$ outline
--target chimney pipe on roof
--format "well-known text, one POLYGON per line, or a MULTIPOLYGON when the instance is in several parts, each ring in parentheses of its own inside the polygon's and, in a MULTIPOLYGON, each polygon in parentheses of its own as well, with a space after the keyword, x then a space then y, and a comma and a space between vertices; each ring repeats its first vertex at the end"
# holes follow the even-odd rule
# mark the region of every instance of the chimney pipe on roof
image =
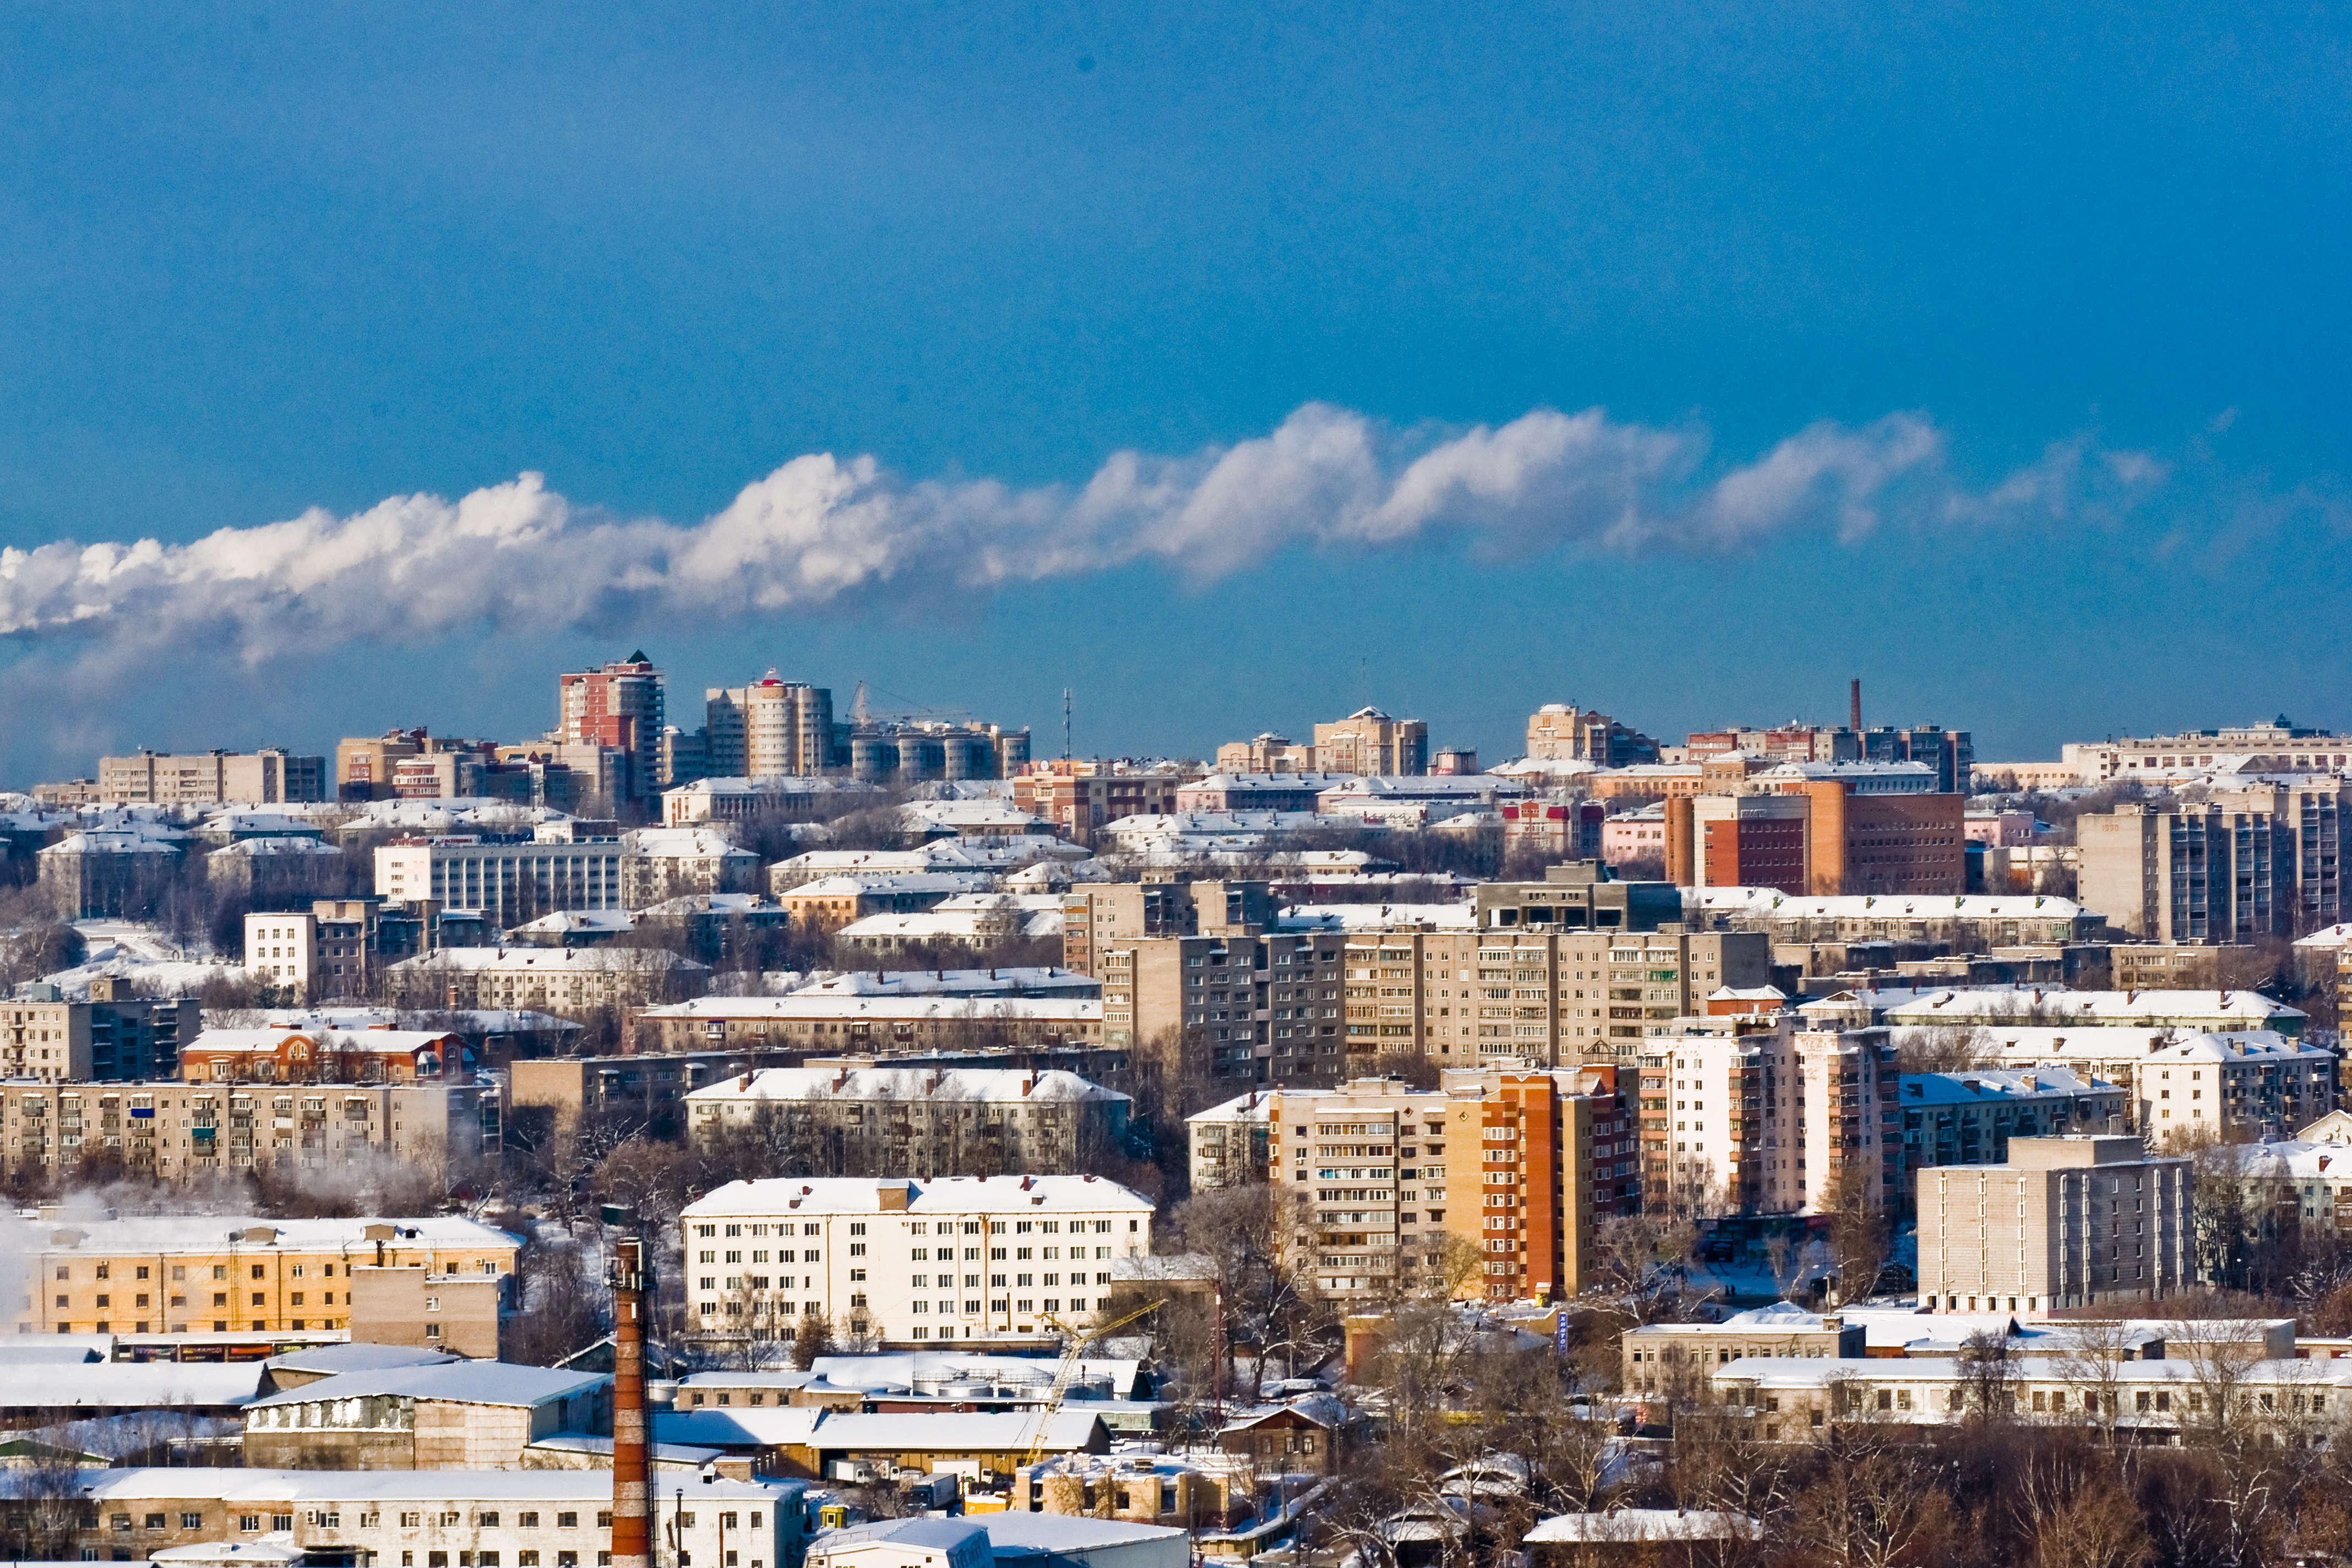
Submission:
POLYGON ((1862 684, 1857 677, 1850 681, 1850 726, 1858 735, 1863 729, 1862 684))

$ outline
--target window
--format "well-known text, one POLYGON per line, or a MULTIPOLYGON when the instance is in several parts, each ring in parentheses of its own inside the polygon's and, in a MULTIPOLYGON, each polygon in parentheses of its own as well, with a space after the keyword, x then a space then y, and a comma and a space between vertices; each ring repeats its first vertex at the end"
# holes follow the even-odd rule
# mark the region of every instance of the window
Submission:
POLYGON ((557 1527, 567 1529, 576 1528, 578 1517, 576 1512, 569 1511, 562 1511, 558 1513, 557 1527))
POLYGON ((525 1510, 518 1514, 518 1528, 535 1529, 540 1526, 540 1517, 536 1510, 525 1510))

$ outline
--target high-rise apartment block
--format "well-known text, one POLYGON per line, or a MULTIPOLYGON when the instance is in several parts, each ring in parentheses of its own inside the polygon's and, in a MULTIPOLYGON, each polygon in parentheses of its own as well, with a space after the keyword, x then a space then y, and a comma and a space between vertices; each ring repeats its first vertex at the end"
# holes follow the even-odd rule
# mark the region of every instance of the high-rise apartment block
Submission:
POLYGON ((2212 795, 2200 804, 2159 810, 2137 804, 2077 819, 2081 900, 2124 931, 2162 942, 2229 942, 2307 932, 2346 919, 2343 839, 2352 791, 2340 777, 2329 775, 2305 785, 2273 784, 2212 795))
POLYGON ((39 982, 0 1002, 0 1079, 48 1082, 117 1081, 171 1077, 178 1072, 180 1046, 194 1039, 202 1026, 196 998, 151 998, 132 995, 129 983, 107 974, 90 978, 87 1001, 70 1000, 56 985, 39 982))
POLYGON ((1886 1029, 1803 1029, 1780 1021, 1759 1028, 1655 1038, 1642 1045, 1638 1094, 1644 1205, 1696 1215, 1817 1213, 1856 1202, 1874 1211, 1897 1194, 1905 1165, 1896 1054, 1886 1029))
POLYGON ((1442 1090, 1413 1091, 1394 1079, 1359 1079, 1320 1092, 1277 1089, 1267 1096, 1269 1178, 1299 1193, 1308 1206, 1313 1229, 1299 1241, 1322 1291, 1337 1300, 1384 1300, 1402 1289, 1436 1286, 1462 1298, 1558 1300, 1576 1295, 1588 1285, 1594 1219, 1595 1120, 1606 1125, 1615 1097, 1581 1093, 1574 1072, 1502 1072, 1449 1074, 1442 1090))
POLYGON ((1368 706, 1336 722, 1317 724, 1314 728, 1314 751, 1317 771, 1388 776, 1417 775, 1428 773, 1429 749, 1427 724, 1422 720, 1396 720, 1376 708, 1368 706))
POLYGON ((131 756, 100 758, 97 791, 102 800, 129 804, 195 804, 316 802, 327 798, 327 763, 323 756, 297 756, 278 749, 265 749, 247 754, 216 750, 204 753, 169 754, 142 751, 131 756))
POLYGON ((832 691, 804 682, 782 680, 772 669, 762 680, 743 688, 707 689, 703 764, 699 776, 742 777, 817 774, 836 764, 832 691))
POLYGON ((624 660, 610 662, 593 670, 563 673, 558 677, 557 725, 551 738, 559 742, 614 749, 629 759, 628 778, 614 798, 649 798, 660 785, 660 740, 666 722, 663 674, 638 650, 624 660))
POLYGON ((1527 727, 1527 757, 1531 761, 1585 761, 1601 767, 1614 768, 1660 761, 1657 742, 1600 711, 1581 710, 1571 704, 1547 704, 1531 715, 1527 727))
POLYGON ((1408 924, 1369 931, 1261 925, 1263 884, 1170 883, 1086 889, 1066 902, 1066 964, 1102 977, 1105 1044, 1131 1046, 1173 1036, 1216 1077, 1252 1081, 1329 1081, 1376 1075, 1404 1058, 1465 1068, 1486 1064, 1545 1068, 1633 1058, 1648 1037, 1675 1030, 1675 1020, 1702 1014, 1713 991, 1761 986, 1769 978, 1769 940, 1762 933, 1593 928, 1589 919, 1557 920, 1562 907, 1525 901, 1560 884, 1495 884, 1479 911, 1492 923, 1472 931, 1408 924))
POLYGON ((1927 1168, 1918 1174, 1918 1279, 1922 1304, 1931 1311, 2004 1311, 2035 1319, 2071 1308, 2119 1308, 2182 1290, 2195 1280, 2191 1161, 2149 1157, 2137 1136, 2069 1135, 2064 1137, 2011 1139, 2005 1165, 1927 1168))

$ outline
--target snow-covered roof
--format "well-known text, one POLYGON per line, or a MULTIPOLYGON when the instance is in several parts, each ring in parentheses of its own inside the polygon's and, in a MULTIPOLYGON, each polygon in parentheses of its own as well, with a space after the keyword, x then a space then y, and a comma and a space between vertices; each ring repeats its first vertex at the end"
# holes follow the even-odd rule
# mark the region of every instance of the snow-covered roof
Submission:
POLYGON ((2295 941, 2295 947, 2315 950, 2341 951, 2352 943, 2352 921, 2326 927, 2295 941))
POLYGON ((171 855, 179 851, 173 838, 145 831, 90 830, 72 834, 38 852, 41 857, 110 854, 171 855))
POLYGON ((95 1362, 43 1364, 37 1373, 19 1369, 7 1379, 8 1390, 0 1394, 0 1405, 27 1404, 54 1408, 205 1407, 244 1406, 259 1398, 267 1370, 260 1363, 95 1362))
POLYGON ((1030 1411, 998 1413, 969 1412, 874 1413, 830 1412, 816 1428, 812 1445, 819 1449, 855 1452, 1024 1452, 1034 1445, 1055 1450, 1086 1446, 1101 1418, 1081 1405, 1044 1413, 1030 1411))
POLYGON ((1260 1089, 1250 1091, 1187 1117, 1187 1124, 1246 1124, 1267 1122, 1270 1118, 1274 1096, 1260 1089))
POLYGON ((920 994, 971 996, 1040 994, 1082 996, 1100 990, 1098 978, 1055 967, 999 966, 988 968, 906 969, 856 970, 820 973, 795 988, 792 994, 805 996, 902 996, 920 994))
MULTIPOLYGON (((204 1254, 275 1247, 292 1251, 374 1250, 365 1233, 370 1226, 390 1225, 399 1228, 403 1246, 449 1248, 509 1249, 520 1245, 518 1237, 472 1219, 452 1215, 404 1217, 294 1218, 183 1215, 63 1220, 41 1228, 53 1234, 45 1252, 77 1250, 97 1256, 142 1253, 204 1254), (55 1234, 79 1233, 80 1241, 56 1242, 55 1234), (256 1233, 267 1233, 265 1239, 247 1239, 256 1233)), ((263 1085, 251 1091, 240 1086, 235 1092, 268 1092, 273 1086, 263 1085)))
POLYGON ((653 858, 715 858, 750 863, 758 861, 753 852, 740 847, 716 830, 702 826, 642 827, 625 833, 621 838, 628 853, 653 858))
POLYGON ((1148 1216, 1156 1207, 1150 1199, 1114 1182, 1090 1176, 1048 1175, 1045 1176, 953 1176, 929 1180, 831 1177, 787 1178, 730 1182, 685 1207, 681 1214, 689 1217, 744 1215, 904 1213, 916 1216, 987 1213, 1126 1212, 1148 1216))
POLYGON ((1605 1512, 1564 1514, 1538 1521, 1522 1537, 1523 1544, 1599 1544, 1713 1542, 1763 1539, 1762 1522, 1745 1514, 1718 1510, 1649 1509, 1620 1509, 1605 1512))
POLYGON ((783 897, 797 899, 817 897, 854 898, 867 893, 952 893, 988 890, 993 879, 985 872, 922 870, 919 871, 866 871, 825 876, 785 890, 783 897))
POLYGON ((607 1374, 585 1374, 499 1362, 464 1361, 440 1364, 382 1366, 342 1372, 256 1402, 247 1408, 255 1410, 355 1397, 388 1396, 472 1405, 536 1406, 592 1392, 612 1381, 607 1374))
POLYGON ((656 1020, 736 1019, 760 1021, 887 1019, 897 1021, 961 1019, 983 1022, 992 1020, 1090 1025, 1101 1022, 1100 1000, 1008 994, 970 996, 908 994, 844 995, 801 992, 779 996, 705 996, 676 1004, 642 1009, 636 1016, 656 1020))
POLYGON ((1770 888, 1735 887, 1683 889, 1685 904, 1717 915, 1747 915, 1781 919, 1898 919, 1991 921, 2012 920, 2072 920, 2087 913, 2079 903, 2055 896, 2018 894, 1799 896, 1770 888))
MULTIPOLYGON (((172 1467, 83 1471, 75 1479, 91 1503, 163 1498, 268 1501, 508 1501, 578 1502, 591 1506, 612 1496, 613 1477, 606 1469, 452 1469, 310 1470, 248 1468, 172 1467)), ((795 1480, 748 1481, 712 1479, 697 1482, 694 1496, 705 1501, 774 1501, 805 1493, 808 1483, 795 1480)))
POLYGON ((620 934, 635 930, 636 916, 632 911, 615 909, 557 910, 509 929, 508 935, 516 938, 593 934, 620 934))
POLYGON ((1991 991, 1965 988, 1942 988, 1885 1011, 1889 1024, 1935 1024, 1960 1020, 1988 1024, 2023 1023, 2096 1026, 2157 1024, 2181 1019, 2240 1021, 2251 1029, 2276 1020, 2301 1019, 2303 1012, 2250 990, 2072 991, 2057 988, 1991 991))
POLYGON ((454 1034, 441 1031, 383 1028, 346 1031, 264 1026, 260 1027, 215 1027, 203 1030, 184 1047, 188 1053, 227 1052, 276 1053, 289 1039, 298 1037, 328 1052, 348 1050, 381 1054, 409 1054, 441 1051, 459 1041, 454 1034))
POLYGON ((2094 1093, 2122 1094, 2120 1085, 2062 1066, 2043 1066, 2029 1068, 1987 1068, 1945 1073, 1905 1073, 1901 1080, 1901 1102, 1906 1108, 1956 1105, 1986 1101, 2020 1102, 2094 1093))
POLYGON ((726 1449, 810 1443, 825 1411, 818 1406, 776 1405, 653 1413, 652 1435, 656 1441, 726 1449))
POLYGON ((937 1069, 887 1067, 858 1068, 793 1067, 767 1068, 722 1079, 687 1093, 685 1100, 698 1105, 770 1101, 860 1101, 907 1102, 933 1100, 976 1103, 1109 1103, 1128 1100, 1129 1096, 1097 1086, 1072 1072, 1010 1068, 951 1068, 937 1069))
POLYGON ((1290 906, 1278 912, 1276 929, 1284 931, 1357 932, 1423 925, 1448 931, 1470 931, 1475 927, 1475 906, 1470 902, 1433 904, 1366 902, 1290 906))
POLYGON ((663 949, 604 946, 583 949, 551 948, 531 946, 495 947, 446 947, 396 963, 394 969, 414 971, 452 970, 469 972, 567 973, 704 970, 709 966, 663 949))
POLYGON ((285 836, 246 837, 208 852, 209 859, 270 857, 322 857, 341 858, 344 853, 341 848, 325 844, 314 837, 285 836))

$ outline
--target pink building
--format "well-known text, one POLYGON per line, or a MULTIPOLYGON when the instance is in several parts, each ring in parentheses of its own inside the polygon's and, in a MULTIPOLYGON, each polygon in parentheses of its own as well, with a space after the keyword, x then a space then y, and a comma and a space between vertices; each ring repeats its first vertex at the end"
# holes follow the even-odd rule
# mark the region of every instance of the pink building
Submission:
POLYGON ((2033 843, 2036 819, 2030 810, 2003 810, 1985 812, 1970 811, 1963 818, 1964 841, 1999 847, 2021 847, 2033 843))
POLYGON ((1500 802, 1497 808, 1504 820, 1506 853, 1524 848, 1585 860, 1602 856, 1605 808, 1595 801, 1563 805, 1536 800, 1500 802))
POLYGON ((1666 854, 1666 824, 1663 808, 1653 808, 1605 819, 1600 830, 1601 858, 1610 866, 1620 866, 1637 860, 1656 859, 1663 862, 1666 854))

